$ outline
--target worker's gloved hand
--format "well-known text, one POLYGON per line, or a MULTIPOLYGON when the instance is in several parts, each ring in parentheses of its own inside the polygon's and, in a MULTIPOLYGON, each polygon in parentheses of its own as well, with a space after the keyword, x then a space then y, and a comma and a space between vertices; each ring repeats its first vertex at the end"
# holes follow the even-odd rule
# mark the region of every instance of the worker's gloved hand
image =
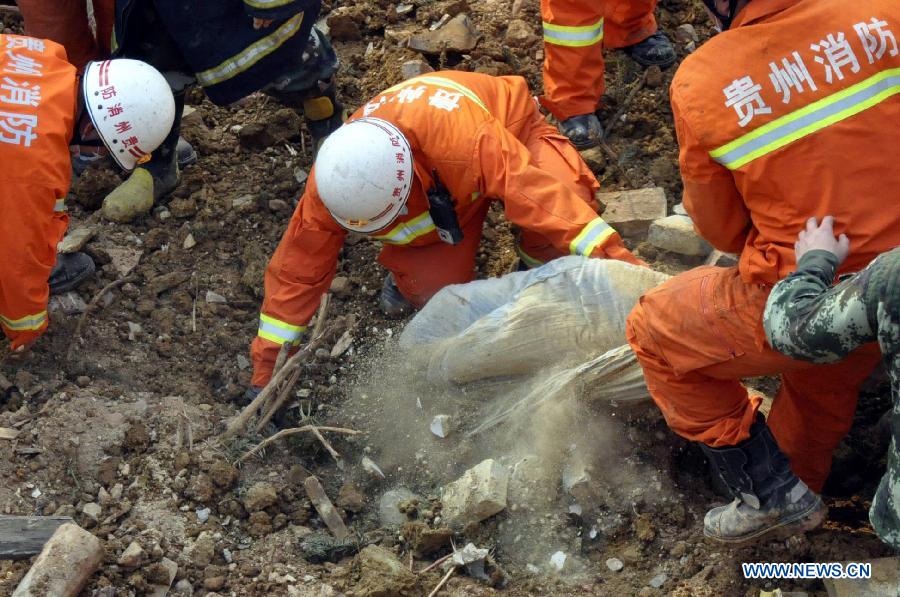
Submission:
POLYGON ((645 262, 638 258, 630 251, 626 248, 619 234, 615 233, 607 239, 606 243, 602 247, 605 257, 644 267, 650 267, 645 262))
POLYGON ((809 218, 806 224, 806 228, 800 232, 798 239, 794 244, 797 263, 808 251, 819 250, 827 251, 837 256, 838 260, 838 266, 845 261, 849 253, 849 240, 846 234, 841 234, 839 238, 835 238, 833 228, 834 220, 833 216, 825 216, 819 226, 816 216, 809 218))

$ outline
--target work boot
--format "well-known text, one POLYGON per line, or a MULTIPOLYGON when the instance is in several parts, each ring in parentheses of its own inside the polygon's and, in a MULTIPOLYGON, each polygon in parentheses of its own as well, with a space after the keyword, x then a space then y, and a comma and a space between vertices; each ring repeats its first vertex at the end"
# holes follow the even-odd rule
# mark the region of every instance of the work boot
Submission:
POLYGON ((571 117, 565 120, 559 122, 559 131, 566 136, 577 149, 582 150, 592 148, 599 144, 603 137, 603 131, 596 114, 590 113, 571 117))
POLYGON ((676 60, 676 53, 673 44, 662 31, 658 31, 641 42, 622 48, 630 57, 643 66, 647 67, 652 66, 658 66, 663 69, 665 69, 673 65, 676 60))
POLYGON ((58 254, 56 263, 51 271, 48 282, 51 295, 58 295, 69 291, 75 288, 95 272, 95 265, 91 257, 81 251, 67 254, 58 254))
POLYGON ((402 295, 395 283, 392 273, 388 273, 384 280, 384 284, 379 297, 378 304, 379 308, 385 316, 395 319, 404 317, 412 313, 415 309, 413 305, 402 295))
POLYGON ((781 451, 763 418, 760 416, 750 429, 750 438, 735 446, 720 448, 701 446, 735 499, 731 504, 714 508, 707 513, 704 520, 704 536, 719 542, 737 544, 751 541, 776 530, 788 534, 810 530, 820 525, 825 517, 826 509, 819 496, 809 489, 791 470, 788 459, 781 451))
POLYGON ((179 170, 182 170, 188 166, 196 163, 198 159, 198 155, 196 151, 190 143, 182 137, 179 137, 176 147, 176 159, 179 170))

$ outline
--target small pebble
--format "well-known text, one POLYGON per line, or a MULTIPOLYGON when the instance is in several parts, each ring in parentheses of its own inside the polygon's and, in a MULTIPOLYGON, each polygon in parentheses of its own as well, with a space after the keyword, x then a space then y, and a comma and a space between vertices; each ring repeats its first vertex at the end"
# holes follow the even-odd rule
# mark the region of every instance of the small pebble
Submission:
POLYGON ((606 565, 608 569, 614 572, 618 572, 624 568, 624 563, 620 559, 616 558, 610 558, 606 560, 606 565))

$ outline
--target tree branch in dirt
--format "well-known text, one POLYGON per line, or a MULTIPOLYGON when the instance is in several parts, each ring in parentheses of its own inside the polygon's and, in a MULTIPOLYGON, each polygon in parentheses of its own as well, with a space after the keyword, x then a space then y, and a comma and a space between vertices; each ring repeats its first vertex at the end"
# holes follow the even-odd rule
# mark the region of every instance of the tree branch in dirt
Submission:
MULTIPOLYGON (((243 455, 237 462, 240 463, 251 457, 271 444, 285 437, 301 433, 310 432, 317 436, 321 441, 325 441, 320 432, 321 431, 340 433, 351 435, 359 435, 363 432, 347 428, 332 427, 328 426, 319 427, 312 425, 307 425, 300 427, 285 429, 265 439, 256 446, 243 455)), ((325 442, 326 447, 333 456, 336 455, 339 459, 339 454, 333 450, 327 442, 325 442)))
POLYGON ((439 566, 452 557, 455 553, 450 553, 440 558, 431 564, 416 573, 418 574, 423 574, 439 566))
POLYGON ((135 281, 136 277, 125 277, 114 281, 108 284, 95 294, 77 323, 75 331, 65 356, 65 361, 69 361, 76 344, 79 342, 82 329, 89 315, 99 302, 104 295, 115 288, 126 283, 135 281))
POLYGON ((350 534, 345 524, 325 492, 319 480, 314 476, 310 476, 304 482, 304 488, 308 497, 325 524, 336 538, 340 540, 344 539, 350 534))
MULTIPOLYGON (((264 409, 264 413, 255 428, 255 433, 260 433, 266 426, 271 419, 278 411, 286 401, 293 390, 300 377, 301 370, 298 366, 280 390, 277 396, 268 407, 264 409)), ((326 319, 328 308, 330 303, 329 294, 326 293, 322 296, 311 338, 316 339, 321 337, 326 319)), ((263 405, 260 405, 261 410, 263 405)))
POLYGON ((644 87, 646 82, 648 72, 646 69, 642 76, 629 92, 617 110, 606 122, 603 127, 604 131, 604 141, 610 138, 614 126, 619 120, 622 115, 636 96, 644 87))
POLYGON ((456 571, 456 566, 452 566, 441 580, 430 593, 428 597, 434 597, 447 582, 450 578, 456 571))
POLYGON ((324 330, 321 335, 313 339, 287 361, 284 366, 269 382, 256 398, 229 424, 222 436, 223 439, 227 439, 239 433, 244 433, 248 423, 253 416, 263 405, 267 404, 271 396, 276 393, 301 365, 307 361, 324 342, 326 338, 336 333, 340 333, 347 324, 345 320, 338 320, 324 330))

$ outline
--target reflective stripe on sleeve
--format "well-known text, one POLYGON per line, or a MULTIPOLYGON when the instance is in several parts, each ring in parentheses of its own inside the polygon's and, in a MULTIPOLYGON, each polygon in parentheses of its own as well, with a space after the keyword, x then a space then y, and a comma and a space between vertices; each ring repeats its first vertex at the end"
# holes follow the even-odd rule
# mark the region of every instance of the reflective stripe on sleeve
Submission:
POLYGON ((244 3, 253 8, 262 9, 269 9, 287 5, 293 2, 295 0, 244 0, 244 3))
POLYGON ((285 343, 290 343, 294 345, 299 345, 300 340, 308 327, 294 325, 284 322, 264 314, 260 314, 260 321, 259 325, 258 336, 275 343, 281 345, 285 343))
POLYGON ((61 198, 56 200, 54 207, 54 212, 58 213, 68 211, 65 202, 65 198, 61 198))
POLYGON ((774 120, 709 153, 712 158, 727 168, 734 170, 793 142, 855 115, 884 101, 900 92, 900 67, 881 72, 867 79, 774 120))
POLYGON ((598 245, 599 246, 615 233, 615 230, 606 223, 603 219, 598 217, 588 223, 570 244, 570 253, 574 255, 590 256, 598 245))
POLYGON ((238 54, 225 60, 217 66, 197 74, 197 80, 201 85, 206 87, 216 85, 245 71, 262 59, 276 50, 297 33, 300 29, 304 16, 302 12, 287 20, 271 34, 257 41, 238 54))
POLYGON ((373 236, 374 239, 379 240, 386 243, 399 245, 408 244, 414 240, 434 230, 435 226, 429 213, 426 212, 409 221, 400 223, 384 235, 373 236))
POLYGON ((546 263, 527 254, 521 246, 517 244, 516 251, 522 262, 530 268, 538 267, 546 263))
POLYGON ((604 21, 602 18, 592 25, 582 26, 566 26, 543 22, 543 37, 545 42, 555 45, 574 47, 582 47, 594 45, 602 41, 604 33, 604 21))
POLYGON ((38 313, 15 319, 10 319, 0 314, 0 323, 8 329, 16 332, 31 331, 36 331, 41 329, 47 322, 47 312, 45 310, 38 313))

